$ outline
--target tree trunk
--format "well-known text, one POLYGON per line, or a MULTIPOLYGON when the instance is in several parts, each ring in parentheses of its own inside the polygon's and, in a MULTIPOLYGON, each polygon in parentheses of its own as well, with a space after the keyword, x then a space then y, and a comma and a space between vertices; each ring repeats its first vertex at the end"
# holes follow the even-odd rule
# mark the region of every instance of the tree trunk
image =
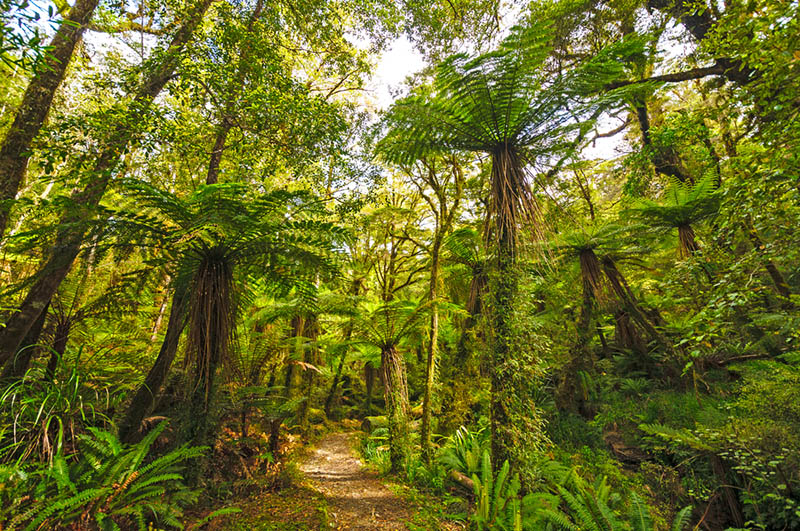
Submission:
MULTIPOLYGON (((150 342, 154 343, 157 339, 162 327, 164 315, 166 314, 166 310, 168 305, 168 300, 169 298, 167 294, 164 294, 162 301, 159 307, 159 311, 154 325, 151 334, 150 342)), ((169 278, 167 275, 167 283, 169 282, 169 278)))
POLYGON ((212 418, 217 386, 216 371, 228 358, 230 341, 235 324, 236 310, 233 299, 234 269, 230 258, 213 248, 203 256, 194 274, 189 297, 189 322, 187 360, 190 365, 191 380, 193 385, 190 397, 186 441, 196 445, 205 445, 213 441, 216 424, 212 418))
POLYGON ((756 252, 764 261, 764 267, 771 279, 776 289, 780 296, 788 300, 791 295, 791 291, 789 286, 782 274, 770 259, 764 256, 764 245, 752 221, 748 219, 745 225, 745 230, 756 252))
POLYGON ((745 521, 741 505, 735 490, 731 486, 728 480, 727 467, 723 461, 719 456, 712 454, 710 458, 712 470, 721 485, 722 491, 722 496, 725 501, 731 519, 738 528, 744 527, 745 521))
POLYGON ((387 417, 389 425, 389 439, 391 471, 396 472, 400 471, 410 450, 408 413, 409 409, 407 384, 404 363, 402 357, 394 344, 382 348, 381 355, 381 366, 387 417))
POLYGON ((222 124, 218 126, 214 145, 210 156, 210 160, 207 173, 206 184, 210 185, 218 183, 219 169, 227 137, 232 125, 230 121, 225 119, 222 124))
MULTIPOLYGON (((225 147, 227 137, 233 126, 232 114, 234 113, 239 96, 243 89, 251 50, 249 39, 245 39, 239 54, 239 65, 236 74, 228 88, 229 92, 226 99, 220 124, 216 127, 215 140, 210 157, 210 161, 207 173, 206 184, 214 184, 218 183, 220 165, 225 147)), ((254 24, 260 16, 263 9, 263 0, 258 0, 248 22, 247 31, 252 31, 254 24)))
POLYGON ((648 152, 650 160, 657 172, 677 179, 681 182, 693 184, 693 180, 689 174, 684 169, 677 152, 671 147, 667 147, 657 146, 653 144, 650 134, 650 122, 647 107, 645 101, 640 101, 635 104, 635 110, 641 133, 643 145, 648 152))
POLYGON ((428 297, 432 305, 430 323, 430 339, 427 352, 425 390, 424 388, 421 434, 422 457, 427 464, 431 463, 433 456, 433 451, 431 443, 431 426, 433 391, 435 385, 439 329, 438 294, 440 259, 440 252, 443 235, 439 234, 434 239, 431 249, 431 263, 430 284, 428 297))
POLYGON ((56 92, 63 80, 75 48, 86 28, 98 4, 98 0, 77 0, 58 28, 50 43, 47 57, 42 65, 37 65, 35 74, 29 83, 13 122, 0 148, 0 241, 5 233, 12 202, 16 196, 22 182, 30 155, 31 144, 43 125, 49 113, 56 92))
POLYGON ((101 200, 119 163, 120 156, 135 137, 142 115, 148 111, 154 99, 172 77, 184 47, 191 38, 213 0, 200 0, 176 32, 166 52, 154 54, 162 60, 152 66, 141 85, 133 95, 133 100, 126 106, 127 112, 120 120, 97 157, 90 178, 84 188, 72 194, 71 202, 74 206, 62 215, 53 253, 40 271, 38 276, 18 310, 13 314, 0 334, 0 363, 5 363, 17 350, 22 340, 65 278, 73 262, 79 253, 86 229, 86 222, 93 216, 92 212, 101 200))
POLYGON ((667 339, 655 328, 639 305, 637 300, 624 278, 613 261, 607 257, 602 258, 602 264, 613 290, 618 298, 632 318, 647 332, 649 336, 668 352, 673 350, 667 339))
POLYGON ((577 339, 574 351, 569 362, 564 366, 557 391, 556 401, 559 409, 574 411, 586 417, 589 416, 587 404, 588 396, 587 391, 582 385, 579 373, 587 370, 595 364, 589 345, 593 330, 591 325, 594 301, 593 296, 593 289, 589 282, 583 281, 583 301, 576 325, 577 339))
MULTIPOLYGON (((283 418, 279 414, 270 421, 270 431, 269 444, 270 450, 276 457, 279 450, 280 442, 280 428, 283 422, 283 418)), ((294 379, 296 365, 293 363, 289 356, 287 356, 287 363, 284 377, 283 396, 287 402, 292 398, 294 390, 294 379)), ((291 334, 290 338, 293 338, 295 343, 294 347, 297 353, 302 346, 302 337, 304 325, 303 317, 298 316, 293 316, 291 320, 291 334)))
MULTIPOLYGON (((302 346, 302 336, 304 332, 304 321, 302 317, 294 316, 291 320, 291 337, 294 341, 294 349, 297 355, 301 352, 302 346)), ((291 399, 293 395, 294 389, 295 370, 296 366, 291 359, 287 359, 287 364, 284 383, 284 393, 287 400, 291 399)))
POLYGON ((174 294, 166 331, 159 353, 144 382, 138 389, 127 409, 126 413, 119 425, 119 439, 124 442, 133 442, 139 437, 142 421, 149 414, 162 387, 166 380, 168 373, 177 351, 181 334, 186 324, 186 310, 188 302, 188 294, 186 288, 177 288, 174 294))
POLYGON ((368 363, 364 365, 366 393, 364 408, 364 416, 370 416, 372 408, 372 399, 375 380, 375 369, 368 363))
POLYGON ((516 247, 518 224, 522 222, 521 204, 524 199, 523 185, 525 177, 520 168, 516 153, 505 147, 492 154, 492 194, 494 205, 496 239, 497 243, 496 276, 493 280, 493 302, 491 319, 493 331, 491 354, 491 390, 490 417, 492 461, 498 467, 506 461, 512 461, 513 449, 518 438, 514 432, 513 402, 519 399, 514 370, 513 322, 512 317, 517 288, 516 247))
POLYGON ((72 320, 68 317, 63 317, 57 324, 55 329, 52 350, 45 372, 44 379, 51 382, 54 380, 55 374, 59 361, 63 358, 67 345, 72 324, 72 320))
POLYGON ((44 325, 46 318, 48 304, 38 317, 36 322, 29 330, 21 345, 19 351, 6 363, 0 376, 0 380, 12 379, 15 380, 22 378, 25 374, 30 366, 30 362, 36 350, 36 345, 44 325))
MULTIPOLYGON (((316 371, 310 367, 318 363, 317 357, 318 351, 316 346, 310 344, 304 349, 303 358, 305 363, 303 375, 303 388, 305 392, 305 398, 300 405, 299 418, 299 424, 302 430, 308 429, 308 421, 309 411, 316 381, 316 371)), ((315 315, 309 318, 307 324, 307 339, 311 342, 315 342, 319 334, 319 324, 318 317, 315 315)))
MULTIPOLYGON (((325 401, 324 411, 327 419, 331 417, 334 401, 339 383, 341 379, 348 351, 347 345, 344 346, 335 375, 325 401)), ((351 322, 345 332, 345 336, 344 340, 347 344, 351 339, 353 327, 351 322)))

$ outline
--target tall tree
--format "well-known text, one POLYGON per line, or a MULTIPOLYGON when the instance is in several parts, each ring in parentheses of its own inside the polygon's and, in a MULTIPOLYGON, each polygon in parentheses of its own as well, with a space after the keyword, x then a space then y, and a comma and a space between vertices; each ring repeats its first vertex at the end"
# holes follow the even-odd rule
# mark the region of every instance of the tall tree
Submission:
POLYGON ((464 179, 462 167, 455 155, 440 159, 435 157, 423 158, 418 162, 416 170, 409 171, 409 175, 427 204, 434 221, 433 233, 429 244, 422 244, 428 253, 430 262, 429 283, 427 297, 431 306, 426 361, 426 371, 421 429, 421 441, 423 457, 429 464, 434 456, 431 441, 431 422, 438 357, 439 329, 439 306, 441 294, 441 256, 444 239, 452 229, 463 191, 464 179))
POLYGON ((424 307, 405 301, 396 301, 382 304, 359 321, 356 326, 358 338, 363 342, 378 348, 381 353, 381 378, 383 382, 389 433, 389 442, 391 469, 395 472, 400 471, 410 452, 410 423, 407 378, 404 359, 399 349, 400 343, 418 327, 424 314, 424 307))
POLYGON ((116 109, 122 114, 109 135, 104 140, 89 175, 84 176, 85 185, 70 196, 71 205, 62 215, 53 251, 39 271, 36 278, 18 309, 13 313, 0 333, 0 364, 5 363, 17 350, 24 337, 36 321, 69 271, 80 251, 87 228, 87 221, 93 218, 95 208, 99 204, 119 166, 120 156, 140 132, 141 114, 147 114, 153 101, 172 77, 181 59, 183 50, 202 21, 213 0, 198 0, 177 29, 166 49, 155 52, 145 66, 144 75, 138 86, 131 94, 130 100, 116 109))
POLYGON ((30 156, 31 144, 43 125, 49 113, 55 93, 62 82, 76 46, 87 27, 100 0, 77 0, 60 24, 48 47, 49 51, 42 61, 35 66, 35 72, 26 90, 13 122, 0 147, 0 241, 4 236, 12 203, 21 185, 30 156))
MULTIPOLYGON (((410 163, 426 154, 453 151, 488 153, 490 161, 491 214, 493 221, 492 240, 496 251, 492 284, 491 422, 493 462, 501 463, 525 450, 530 451, 543 440, 541 424, 531 428, 519 426, 520 419, 532 418, 525 395, 532 381, 518 371, 513 316, 517 287, 520 230, 524 225, 535 232, 542 232, 530 180, 531 167, 562 151, 583 135, 576 121, 591 115, 590 106, 570 104, 570 98, 581 99, 577 89, 589 81, 574 72, 554 77, 543 68, 551 49, 553 34, 547 21, 516 29, 498 51, 472 58, 461 55, 453 56, 438 67, 433 84, 394 105, 387 119, 390 130, 381 143, 389 158, 401 163, 410 163)), ((606 76, 617 74, 619 70, 600 68, 588 60, 584 73, 591 72, 595 82, 606 76)))

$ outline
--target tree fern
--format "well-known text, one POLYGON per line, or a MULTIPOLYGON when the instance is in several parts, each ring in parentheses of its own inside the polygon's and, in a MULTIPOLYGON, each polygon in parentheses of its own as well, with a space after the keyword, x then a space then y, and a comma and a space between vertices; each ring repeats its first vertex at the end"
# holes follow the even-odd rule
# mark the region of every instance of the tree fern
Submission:
POLYGON ((522 225, 541 237, 543 225, 532 188, 531 169, 562 155, 562 162, 577 147, 606 104, 605 99, 588 97, 592 87, 602 87, 603 80, 611 80, 619 75, 619 66, 608 53, 588 62, 582 67, 554 75, 544 67, 552 47, 554 21, 542 20, 515 28, 496 51, 472 57, 461 54, 450 57, 436 68, 433 82, 393 105, 385 119, 388 131, 377 147, 387 161, 408 165, 429 154, 457 151, 486 153, 491 159, 490 177, 491 197, 489 212, 493 223, 492 239, 496 250, 495 265, 498 274, 492 290, 496 306, 492 316, 494 335, 492 346, 492 428, 494 459, 498 462, 513 458, 520 446, 537 446, 543 437, 539 430, 530 430, 524 443, 515 442, 519 437, 510 431, 515 415, 526 416, 530 411, 510 412, 508 406, 524 391, 518 388, 528 384, 523 376, 518 383, 508 378, 513 356, 513 327, 510 321, 516 295, 516 260, 518 235, 522 225))
POLYGON ((718 211, 721 197, 716 187, 713 176, 708 176, 694 184, 680 182, 676 179, 672 180, 664 192, 661 201, 641 200, 625 212, 629 215, 641 219, 655 234, 660 235, 677 230, 679 256, 687 258, 701 249, 695 238, 694 227, 700 222, 713 217, 718 211))

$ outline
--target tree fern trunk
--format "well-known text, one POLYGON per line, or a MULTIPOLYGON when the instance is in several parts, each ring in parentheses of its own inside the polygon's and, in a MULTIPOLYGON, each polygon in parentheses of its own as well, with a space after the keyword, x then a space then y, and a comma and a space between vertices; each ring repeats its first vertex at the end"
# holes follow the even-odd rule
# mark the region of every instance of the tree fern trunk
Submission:
POLYGON ((610 284, 615 294, 633 319, 646 331, 651 338, 667 351, 671 351, 672 347, 665 336, 658 331, 645 314, 627 283, 613 261, 609 257, 604 257, 603 262, 603 266, 610 284))
POLYGON ((497 243, 496 276, 493 280, 493 302, 491 322, 493 326, 491 376, 491 433, 492 461, 500 465, 511 458, 515 438, 512 432, 511 403, 517 398, 510 373, 513 353, 512 346, 513 341, 512 316, 517 287, 515 266, 518 223, 522 221, 520 217, 521 178, 523 178, 516 155, 505 146, 492 155, 492 193, 497 243))
POLYGON ((383 348, 381 354, 381 363, 387 419, 389 424, 389 438, 391 469, 394 473, 400 471, 410 450, 408 408, 408 394, 404 363, 401 355, 394 345, 390 345, 383 348))

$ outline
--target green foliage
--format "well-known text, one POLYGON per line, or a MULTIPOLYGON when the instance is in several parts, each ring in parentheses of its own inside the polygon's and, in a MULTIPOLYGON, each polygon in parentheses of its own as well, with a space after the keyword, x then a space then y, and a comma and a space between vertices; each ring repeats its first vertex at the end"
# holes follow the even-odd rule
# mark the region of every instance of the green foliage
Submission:
MULTIPOLYGON (((561 499, 561 508, 546 508, 538 513, 542 525, 549 525, 548 529, 584 531, 655 531, 655 526, 648 507, 639 495, 634 492, 627 495, 628 509, 624 510, 623 497, 608 485, 605 477, 600 477, 592 485, 576 474, 569 474, 562 483, 556 484, 555 488, 561 499)), ((692 508, 687 506, 676 515, 670 529, 676 531, 682 531, 686 528, 692 508)))
POLYGON ((391 467, 389 447, 387 443, 389 439, 389 432, 388 428, 376 428, 369 436, 365 438, 362 447, 362 452, 366 460, 377 468, 380 473, 384 474, 388 473, 391 467))
POLYGON ((507 460, 495 475, 491 465, 491 458, 488 450, 483 450, 482 455, 480 477, 476 474, 472 475, 476 503, 475 510, 471 518, 477 529, 482 530, 510 530, 519 531, 523 529, 521 506, 521 502, 518 497, 520 489, 520 482, 518 476, 509 477, 510 467, 507 460))
POLYGON ((450 469, 456 470, 469 477, 480 472, 482 464, 483 454, 488 450, 489 440, 486 428, 472 431, 463 425, 456 430, 454 434, 448 437, 447 441, 440 451, 438 459, 441 464, 450 469))
POLYGON ((55 378, 46 378, 42 366, 34 365, 21 379, 7 383, 0 396, 0 461, 7 463, 35 460, 50 463, 56 454, 72 452, 77 442, 76 437, 92 426, 107 426, 109 422, 106 412, 119 405, 124 397, 127 376, 121 374, 132 369, 124 360, 110 352, 100 352, 91 357, 79 349, 72 359, 63 360, 68 364, 55 378))
POLYGON ((136 445, 128 446, 121 444, 112 433, 95 428, 89 428, 90 435, 81 435, 79 453, 71 457, 56 453, 50 466, 30 467, 5 467, 0 478, 5 498, 0 518, 11 529, 31 530, 46 527, 52 528, 91 523, 101 529, 147 529, 150 523, 163 526, 181 527, 182 508, 197 499, 197 493, 185 487, 180 471, 183 463, 202 455, 206 448, 184 446, 157 457, 150 455, 152 446, 167 425, 163 422, 136 445))

